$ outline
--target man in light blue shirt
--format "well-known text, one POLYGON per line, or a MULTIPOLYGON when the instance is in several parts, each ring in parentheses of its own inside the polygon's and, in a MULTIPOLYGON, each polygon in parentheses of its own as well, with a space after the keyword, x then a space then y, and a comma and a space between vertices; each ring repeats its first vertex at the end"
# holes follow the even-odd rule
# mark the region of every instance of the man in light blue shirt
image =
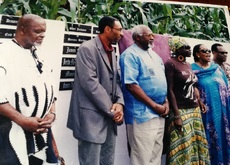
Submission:
POLYGON ((163 146, 163 138, 165 121, 163 117, 164 117, 168 114, 169 110, 167 98, 167 86, 164 69, 164 65, 162 59, 150 48, 152 44, 154 36, 151 30, 146 25, 139 25, 134 27, 132 37, 135 43, 132 45, 123 52, 120 58, 121 76, 124 99, 125 99, 125 109, 124 114, 127 127, 128 141, 131 148, 131 165, 156 165, 161 164, 161 157, 163 146))

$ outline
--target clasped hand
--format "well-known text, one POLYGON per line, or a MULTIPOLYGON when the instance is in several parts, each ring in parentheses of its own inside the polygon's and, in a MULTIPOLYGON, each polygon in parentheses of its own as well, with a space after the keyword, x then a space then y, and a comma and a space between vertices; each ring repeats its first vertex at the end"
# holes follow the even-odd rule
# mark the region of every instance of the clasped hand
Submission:
POLYGON ((168 102, 165 102, 163 105, 159 106, 159 110, 161 110, 159 112, 160 116, 165 118, 166 117, 168 116, 169 112, 169 106, 168 102))
POLYGON ((22 123, 21 126, 24 129, 30 132, 33 132, 37 134, 44 133, 48 132, 48 128, 51 128, 55 116, 51 114, 47 114, 44 118, 32 117, 25 117, 25 118, 22 123))
POLYGON ((110 111, 113 113, 114 113, 114 117, 113 120, 117 123, 119 124, 123 122, 123 115, 124 117, 123 110, 123 105, 119 104, 120 103, 117 103, 113 104, 110 111))

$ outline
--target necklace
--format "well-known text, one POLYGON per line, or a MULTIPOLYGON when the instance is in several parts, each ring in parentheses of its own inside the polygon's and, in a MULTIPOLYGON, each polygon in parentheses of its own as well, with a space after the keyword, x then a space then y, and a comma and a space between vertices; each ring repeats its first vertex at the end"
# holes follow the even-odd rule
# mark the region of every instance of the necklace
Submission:
MULTIPOLYGON (((32 46, 30 50, 32 55, 32 56, 35 62, 37 68, 40 74, 42 74, 43 70, 42 71, 43 64, 40 60, 39 62, 39 59, 35 51, 37 50, 35 46, 33 46, 33 48, 32 46)), ((13 38, 12 41, 16 44, 22 48, 24 48, 16 41, 17 40, 13 38)))
POLYGON ((41 75, 43 71, 42 69, 43 65, 43 64, 44 63, 40 62, 38 57, 36 53, 36 49, 37 51, 36 47, 32 47, 30 50, 36 64, 36 66, 38 70, 40 73, 41 75))
POLYGON ((12 41, 16 44, 22 48, 24 48, 15 40, 17 39, 13 38, 12 41))

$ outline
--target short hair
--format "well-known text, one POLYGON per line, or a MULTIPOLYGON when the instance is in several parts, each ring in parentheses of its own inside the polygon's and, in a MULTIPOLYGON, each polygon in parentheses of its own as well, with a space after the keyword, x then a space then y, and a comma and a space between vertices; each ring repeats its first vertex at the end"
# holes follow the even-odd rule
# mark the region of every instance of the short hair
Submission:
POLYGON ((222 44, 216 43, 211 46, 211 50, 212 52, 215 51, 217 52, 218 51, 217 47, 220 46, 224 46, 222 44))
POLYGON ((136 37, 139 36, 141 36, 144 30, 146 29, 150 29, 151 30, 148 26, 144 25, 139 25, 135 26, 132 30, 132 37, 134 41, 136 41, 136 37))
POLYGON ((106 26, 108 26, 112 28, 114 26, 114 22, 119 20, 116 19, 116 18, 109 16, 106 16, 102 17, 99 21, 99 26, 98 24, 99 30, 100 31, 98 32, 103 33, 106 26))
POLYGON ((17 25, 16 32, 19 28, 20 30, 22 26, 25 27, 30 27, 33 22, 37 19, 43 19, 43 18, 37 15, 33 14, 27 14, 23 15, 23 16, 19 18, 17 25))
POLYGON ((193 57, 195 62, 196 62, 200 59, 196 56, 196 52, 197 54, 200 50, 200 46, 203 44, 198 44, 194 46, 193 51, 193 57))

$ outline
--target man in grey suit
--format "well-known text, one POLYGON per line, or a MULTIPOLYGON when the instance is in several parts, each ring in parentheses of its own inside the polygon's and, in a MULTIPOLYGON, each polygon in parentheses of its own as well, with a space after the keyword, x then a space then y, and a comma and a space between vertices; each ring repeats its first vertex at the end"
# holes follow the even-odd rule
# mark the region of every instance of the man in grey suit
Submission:
POLYGON ((120 79, 118 74, 116 58, 113 48, 111 44, 118 41, 123 35, 121 23, 116 19, 105 15, 99 22, 99 28, 100 34, 93 39, 83 43, 78 50, 76 61, 74 84, 71 99, 67 127, 71 129, 75 138, 78 139, 78 149, 80 165, 114 165, 114 157, 117 129, 117 124, 123 123, 123 108, 124 102, 120 84, 120 79))

